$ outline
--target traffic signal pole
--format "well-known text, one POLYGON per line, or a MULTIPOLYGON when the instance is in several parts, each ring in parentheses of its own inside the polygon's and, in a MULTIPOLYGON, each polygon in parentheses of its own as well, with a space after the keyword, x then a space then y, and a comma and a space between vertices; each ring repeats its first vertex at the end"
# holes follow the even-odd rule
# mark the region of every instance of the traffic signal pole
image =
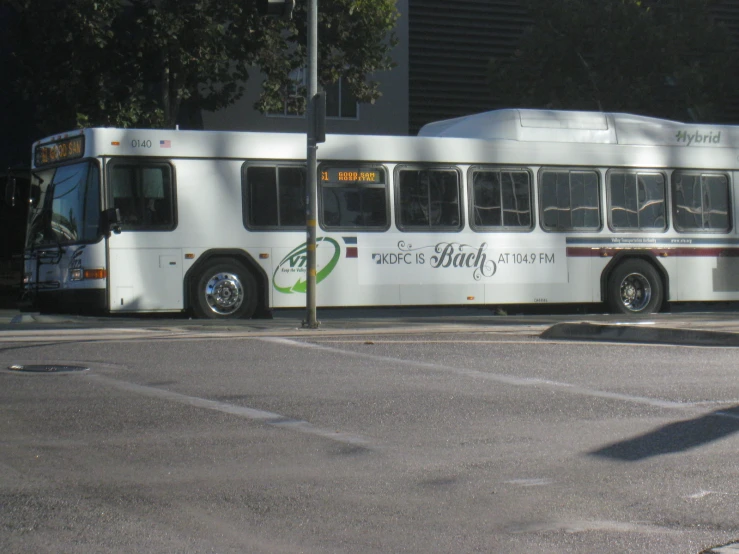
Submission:
POLYGON ((318 135, 323 133, 319 129, 324 123, 318 120, 317 100, 318 86, 318 77, 317 0, 308 0, 308 42, 307 46, 308 62, 307 117, 308 124, 307 143, 306 223, 307 273, 306 308, 306 320, 302 323, 306 327, 314 329, 319 327, 316 310, 317 300, 316 268, 317 210, 317 161, 318 135))
MULTIPOLYGON (((317 21, 318 17, 317 0, 308 0, 307 7, 308 42, 307 47, 308 63, 307 118, 307 146, 306 159, 307 171, 306 194, 306 240, 307 262, 306 289, 306 318, 302 326, 314 329, 320 325, 316 315, 317 293, 316 273, 317 261, 316 255, 317 235, 317 153, 318 143, 325 141, 325 96, 318 94, 318 54, 317 21)), ((256 0, 258 12, 263 15, 290 19, 295 5, 295 0, 256 0)))

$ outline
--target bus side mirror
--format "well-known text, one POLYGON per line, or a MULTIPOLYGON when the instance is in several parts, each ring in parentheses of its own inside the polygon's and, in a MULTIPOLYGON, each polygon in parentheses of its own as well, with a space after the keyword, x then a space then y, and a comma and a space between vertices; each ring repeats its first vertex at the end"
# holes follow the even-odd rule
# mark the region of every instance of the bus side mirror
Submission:
POLYGON ((109 235, 111 231, 116 234, 121 234, 121 219, 120 210, 117 208, 110 208, 102 212, 102 223, 106 235, 109 235))
POLYGON ((15 207, 16 191, 16 180, 14 176, 9 176, 6 184, 5 197, 5 204, 11 207, 15 207))

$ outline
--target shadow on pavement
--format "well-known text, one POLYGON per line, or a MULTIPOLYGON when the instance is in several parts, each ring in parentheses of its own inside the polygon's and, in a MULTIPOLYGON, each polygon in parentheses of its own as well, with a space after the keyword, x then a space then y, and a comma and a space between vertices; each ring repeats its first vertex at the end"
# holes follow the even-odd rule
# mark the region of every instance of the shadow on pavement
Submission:
POLYGON ((644 435, 616 443, 588 453, 589 455, 623 461, 638 461, 652 457, 686 451, 723 438, 739 431, 739 405, 729 408, 716 411, 698 418, 674 423, 664 426, 644 435))

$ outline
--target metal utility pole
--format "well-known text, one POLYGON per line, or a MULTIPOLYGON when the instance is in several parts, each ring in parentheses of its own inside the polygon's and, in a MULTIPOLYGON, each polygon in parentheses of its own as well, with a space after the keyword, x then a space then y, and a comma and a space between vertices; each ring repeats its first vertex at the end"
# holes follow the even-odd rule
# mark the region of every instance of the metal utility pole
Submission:
MULTIPOLYGON (((314 329, 320 325, 316 316, 316 269, 317 263, 316 254, 317 232, 317 144, 325 140, 325 96, 318 94, 318 54, 317 21, 318 17, 317 0, 308 0, 308 42, 307 46, 308 62, 307 120, 308 124, 307 137, 306 228, 307 271, 306 292, 306 319, 302 326, 314 329)), ((257 9, 260 14, 290 19, 295 5, 295 0, 257 0, 257 9)))
POLYGON ((322 133, 322 121, 318 121, 318 75, 317 0, 308 0, 308 42, 307 46, 308 62, 307 119, 308 123, 307 144, 307 196, 306 200, 307 258, 306 320, 302 322, 304 326, 313 329, 317 328, 320 324, 317 319, 316 310, 316 264, 317 212, 317 153, 318 135, 322 133))

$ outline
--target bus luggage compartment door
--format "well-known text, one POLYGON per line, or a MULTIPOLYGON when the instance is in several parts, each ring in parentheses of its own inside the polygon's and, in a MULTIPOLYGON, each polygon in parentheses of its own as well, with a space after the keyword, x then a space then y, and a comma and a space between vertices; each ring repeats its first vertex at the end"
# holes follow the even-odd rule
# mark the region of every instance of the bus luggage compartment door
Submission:
POLYGON ((110 276, 109 303, 111 311, 127 312, 148 311, 175 311, 182 310, 184 306, 182 288, 183 279, 182 256, 180 249, 142 248, 110 248, 110 276))

